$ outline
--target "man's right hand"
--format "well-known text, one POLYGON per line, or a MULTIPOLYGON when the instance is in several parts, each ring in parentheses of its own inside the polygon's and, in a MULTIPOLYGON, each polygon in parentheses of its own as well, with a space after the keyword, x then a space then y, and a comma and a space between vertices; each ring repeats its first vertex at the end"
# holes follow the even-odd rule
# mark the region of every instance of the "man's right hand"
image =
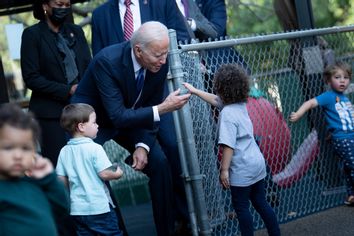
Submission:
POLYGON ((184 106, 188 101, 191 95, 190 93, 185 94, 183 95, 179 95, 180 93, 180 89, 177 89, 177 90, 169 94, 166 98, 161 104, 157 105, 157 107, 159 114, 160 115, 177 110, 184 106))

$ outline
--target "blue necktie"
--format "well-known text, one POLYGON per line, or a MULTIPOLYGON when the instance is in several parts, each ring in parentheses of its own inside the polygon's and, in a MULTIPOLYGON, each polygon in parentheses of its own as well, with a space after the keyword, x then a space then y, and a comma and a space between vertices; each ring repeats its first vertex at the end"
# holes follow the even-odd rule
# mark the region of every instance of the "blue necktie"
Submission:
POLYGON ((137 93, 139 94, 142 88, 143 88, 144 82, 144 69, 142 66, 139 71, 137 78, 136 76, 136 81, 137 93))

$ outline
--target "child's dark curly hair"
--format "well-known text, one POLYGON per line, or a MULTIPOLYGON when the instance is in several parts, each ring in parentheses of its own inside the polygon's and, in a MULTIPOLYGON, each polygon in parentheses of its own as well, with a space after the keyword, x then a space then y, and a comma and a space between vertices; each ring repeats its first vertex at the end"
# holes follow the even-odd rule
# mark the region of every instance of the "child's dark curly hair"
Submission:
POLYGON ((247 74, 243 68, 236 64, 224 64, 219 68, 215 74, 214 81, 214 85, 213 83, 215 93, 219 96, 222 101, 224 105, 235 103, 246 102, 247 100, 250 88, 249 87, 249 78, 247 74))
POLYGON ((323 78, 325 83, 326 83, 330 82, 331 78, 338 70, 343 70, 351 79, 352 74, 352 70, 351 66, 347 63, 342 61, 336 61, 335 63, 326 67, 323 74, 323 78))

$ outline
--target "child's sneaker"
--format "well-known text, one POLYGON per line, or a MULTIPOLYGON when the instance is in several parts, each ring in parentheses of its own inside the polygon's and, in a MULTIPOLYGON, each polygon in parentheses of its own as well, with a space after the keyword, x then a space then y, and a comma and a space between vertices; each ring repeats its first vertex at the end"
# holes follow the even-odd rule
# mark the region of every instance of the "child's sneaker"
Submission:
POLYGON ((345 205, 350 206, 354 206, 354 195, 352 195, 348 196, 348 197, 344 202, 345 205))

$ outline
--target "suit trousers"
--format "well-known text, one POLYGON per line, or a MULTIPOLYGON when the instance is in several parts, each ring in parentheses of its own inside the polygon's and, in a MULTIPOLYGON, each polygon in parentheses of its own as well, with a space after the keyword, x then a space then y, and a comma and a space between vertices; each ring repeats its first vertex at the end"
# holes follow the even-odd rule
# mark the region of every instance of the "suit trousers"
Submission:
MULTIPOLYGON (((188 211, 183 181, 181 177, 182 172, 181 169, 175 132, 173 122, 172 113, 161 116, 160 127, 156 141, 150 149, 148 156, 148 163, 142 172, 146 174, 149 178, 149 187, 152 203, 153 213, 157 234, 161 236, 171 235, 174 230, 174 223, 175 219, 185 222, 188 222, 188 211)), ((107 129, 100 127, 97 138, 96 137, 95 142, 102 144, 113 136, 114 141, 126 149, 132 154, 135 149, 134 137, 131 137, 131 133, 127 130, 121 131, 113 131, 113 129, 107 129)))
MULTIPOLYGON (((164 236, 172 235, 174 231, 174 217, 175 213, 173 210, 174 199, 173 192, 173 188, 170 164, 158 141, 156 141, 150 149, 148 156, 148 163, 145 167, 142 172, 149 177, 149 189, 152 202, 153 214, 157 235, 164 236)), ((134 138, 131 132, 125 130, 118 133, 114 139, 118 144, 127 149, 130 153, 134 153, 135 147, 134 138)))

